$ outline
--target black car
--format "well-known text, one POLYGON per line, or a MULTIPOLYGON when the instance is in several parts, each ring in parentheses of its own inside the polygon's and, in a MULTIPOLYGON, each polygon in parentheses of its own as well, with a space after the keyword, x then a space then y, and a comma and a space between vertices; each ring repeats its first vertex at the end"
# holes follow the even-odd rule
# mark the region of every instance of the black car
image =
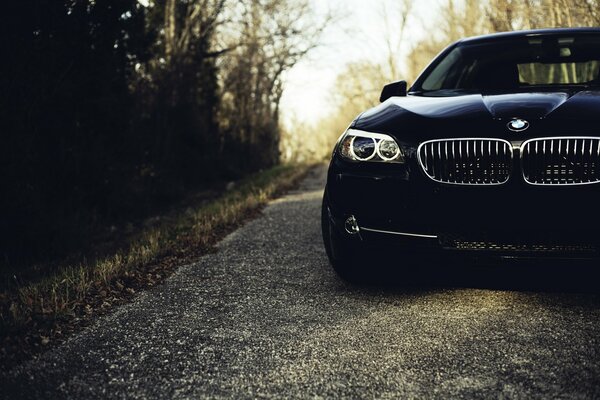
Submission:
POLYGON ((383 88, 380 105, 359 115, 336 143, 329 169, 322 210, 322 227, 325 246, 331 263, 340 276, 347 277, 368 267, 364 260, 375 254, 388 254, 400 268, 404 257, 422 254, 454 254, 501 258, 598 258, 600 241, 600 28, 580 28, 509 32, 465 39, 451 45, 435 58, 409 89, 403 80, 383 88))

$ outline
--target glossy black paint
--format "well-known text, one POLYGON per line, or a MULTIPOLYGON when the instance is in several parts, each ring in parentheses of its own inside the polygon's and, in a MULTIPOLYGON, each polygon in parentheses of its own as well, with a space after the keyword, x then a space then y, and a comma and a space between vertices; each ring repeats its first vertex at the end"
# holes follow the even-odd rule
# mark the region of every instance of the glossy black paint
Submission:
POLYGON ((598 134, 597 124, 600 107, 599 91, 568 89, 559 91, 547 92, 529 92, 504 94, 477 94, 448 97, 424 97, 409 95, 405 98, 395 97, 364 113, 353 123, 353 128, 374 132, 381 132, 389 134, 399 141, 417 144, 430 139, 471 136, 485 133, 484 137, 494 137, 509 140, 524 140, 545 134, 575 135, 598 134), (514 117, 524 118, 532 124, 527 131, 518 135, 506 129, 506 124, 514 117))
MULTIPOLYGON (((600 90, 583 86, 568 86, 549 89, 543 88, 505 92, 458 95, 443 97, 426 97, 413 90, 420 82, 420 77, 406 97, 392 97, 378 106, 363 113, 351 124, 351 128, 390 135, 403 147, 407 161, 403 164, 356 163, 346 161, 334 152, 329 169, 326 193, 326 203, 332 224, 348 240, 367 246, 391 242, 409 252, 445 249, 445 239, 459 236, 474 240, 513 242, 559 242, 600 244, 600 184, 555 187, 527 185, 519 173, 519 145, 527 139, 551 136, 600 136, 600 90), (506 184, 497 186, 457 186, 434 182, 425 175, 417 160, 416 151, 420 143, 433 139, 462 137, 502 138, 511 142, 516 152, 511 179, 506 184), (359 225, 382 230, 437 235, 439 239, 404 238, 364 231, 359 235, 347 235, 343 229, 343 221, 350 215, 356 216, 359 225), (521 118, 529 121, 530 127, 521 133, 508 130, 507 125, 512 118, 521 118)), ((447 48, 441 56, 461 43, 522 37, 526 36, 589 32, 600 33, 600 29, 563 29, 507 33, 464 40, 447 48)), ((509 251, 494 255, 513 256, 509 251)))

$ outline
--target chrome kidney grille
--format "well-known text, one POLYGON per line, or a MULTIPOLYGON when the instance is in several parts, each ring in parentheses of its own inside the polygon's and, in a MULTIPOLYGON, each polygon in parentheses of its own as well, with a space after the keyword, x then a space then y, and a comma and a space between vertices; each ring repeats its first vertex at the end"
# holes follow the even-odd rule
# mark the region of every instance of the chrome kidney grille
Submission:
POLYGON ((508 182, 512 169, 513 152, 511 143, 502 139, 482 138, 466 138, 464 139, 447 139, 427 141, 421 144, 417 151, 418 160, 424 172, 434 181, 451 184, 470 185, 496 185, 508 182))
POLYGON ((555 137, 553 138, 543 138, 528 140, 521 147, 521 155, 523 176, 526 182, 535 185, 574 185, 600 183, 600 138, 588 137, 555 137))

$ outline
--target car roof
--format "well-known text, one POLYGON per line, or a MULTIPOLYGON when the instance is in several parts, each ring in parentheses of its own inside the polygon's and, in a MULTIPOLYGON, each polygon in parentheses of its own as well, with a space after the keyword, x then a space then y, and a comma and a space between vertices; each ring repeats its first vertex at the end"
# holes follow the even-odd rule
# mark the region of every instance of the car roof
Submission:
POLYGON ((465 38, 456 42, 456 44, 471 43, 490 41, 493 41, 499 39, 505 39, 518 37, 541 36, 566 35, 573 34, 600 34, 600 28, 584 27, 579 28, 559 28, 545 29, 527 30, 504 32, 497 33, 465 38))

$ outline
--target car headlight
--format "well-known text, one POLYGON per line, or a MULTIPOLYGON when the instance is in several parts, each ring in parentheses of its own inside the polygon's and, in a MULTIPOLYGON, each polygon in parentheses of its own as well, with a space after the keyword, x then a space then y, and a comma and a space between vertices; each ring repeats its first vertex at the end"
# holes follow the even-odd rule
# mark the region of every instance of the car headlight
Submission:
POLYGON ((362 162, 405 163, 404 154, 401 148, 395 140, 390 135, 362 131, 353 129, 348 129, 341 141, 339 147, 339 152, 343 158, 350 161, 362 162))

